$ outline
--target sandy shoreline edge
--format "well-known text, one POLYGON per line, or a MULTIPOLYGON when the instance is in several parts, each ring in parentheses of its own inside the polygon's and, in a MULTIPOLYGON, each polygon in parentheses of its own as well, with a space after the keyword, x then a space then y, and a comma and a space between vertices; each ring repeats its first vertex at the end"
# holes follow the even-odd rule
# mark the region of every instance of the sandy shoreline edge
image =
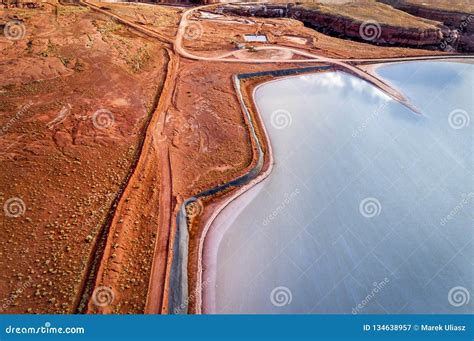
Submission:
MULTIPOLYGON (((273 160, 269 138, 257 108, 255 107, 255 118, 246 102, 241 87, 241 82, 245 80, 271 76, 281 78, 307 73, 333 70, 333 66, 323 65, 308 67, 240 74, 233 76, 233 84, 248 126, 251 137, 251 142, 257 152, 255 165, 244 175, 225 184, 200 193, 193 197, 189 198, 182 204, 176 219, 177 230, 173 250, 173 257, 169 279, 169 296, 168 313, 173 314, 187 314, 190 298, 196 301, 194 313, 198 314, 202 313, 202 287, 213 286, 208 280, 203 285, 203 250, 207 234, 214 220, 225 207, 236 198, 266 178, 271 171, 273 160), (197 265, 198 271, 195 286, 196 290, 189 296, 188 277, 188 257, 189 235, 186 216, 186 206, 201 198, 219 194, 228 189, 238 186, 238 190, 223 199, 219 199, 210 217, 207 217, 199 242, 198 259, 197 265), (264 145, 266 152, 262 149, 264 145)), ((267 82, 263 81, 250 87, 254 92, 258 86, 267 82)), ((253 101, 253 94, 250 99, 253 101)), ((211 250, 216 248, 207 248, 211 250)))
MULTIPOLYGON (((186 205, 201 197, 216 195, 225 188, 232 187, 256 170, 256 167, 251 168, 250 172, 228 183, 201 193, 185 201, 180 210, 177 219, 182 226, 177 225, 177 236, 174 249, 178 251, 179 256, 173 258, 173 264, 178 259, 179 267, 174 266, 174 271, 180 269, 179 274, 175 279, 180 278, 180 283, 174 281, 173 285, 177 284, 179 289, 170 285, 169 313, 188 313, 188 307, 190 299, 195 301, 194 313, 198 314, 207 313, 215 313, 215 293, 216 275, 215 260, 217 258, 218 246, 229 224, 217 232, 214 236, 209 234, 211 227, 218 218, 222 220, 229 218, 229 214, 222 216, 222 211, 238 197, 245 195, 248 190, 256 186, 271 174, 273 163, 273 155, 270 140, 261 115, 254 101, 254 95, 258 87, 271 82, 308 73, 338 70, 337 66, 324 65, 307 67, 234 75, 233 80, 239 101, 251 130, 258 130, 261 135, 261 141, 258 134, 251 134, 256 140, 251 142, 265 147, 266 151, 263 155, 263 163, 261 169, 254 177, 247 178, 245 182, 229 195, 217 199, 210 215, 206 218, 199 242, 197 269, 198 271, 193 293, 189 295, 187 268, 188 263, 187 250, 189 239, 186 220, 186 205), (252 91, 251 104, 254 112, 253 116, 250 108, 247 104, 241 89, 241 81, 248 79, 254 79, 267 76, 278 77, 272 80, 264 79, 250 86, 249 92, 252 91), (203 295, 204 287, 208 293, 203 295)), ((372 74, 380 66, 403 62, 398 60, 394 61, 378 61, 373 59, 373 63, 367 62, 358 65, 367 72, 372 74)), ((466 56, 454 58, 450 55, 443 58, 435 59, 421 57, 415 61, 455 61, 473 64, 472 56, 466 56)))

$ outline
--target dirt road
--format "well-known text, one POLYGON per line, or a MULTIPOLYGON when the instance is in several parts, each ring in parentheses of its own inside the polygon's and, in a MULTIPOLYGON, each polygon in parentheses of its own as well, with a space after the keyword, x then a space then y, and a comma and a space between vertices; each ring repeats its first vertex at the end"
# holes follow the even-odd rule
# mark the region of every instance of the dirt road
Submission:
MULTIPOLYGON (((163 132, 166 116, 166 109, 172 100, 176 85, 176 78, 179 71, 180 57, 196 61, 245 64, 316 63, 331 65, 336 68, 352 74, 369 82, 399 102, 413 110, 417 111, 401 93, 372 74, 354 64, 373 62, 392 62, 418 60, 431 60, 445 58, 444 56, 433 56, 398 58, 368 59, 339 59, 322 56, 299 49, 279 45, 255 47, 256 51, 282 52, 283 58, 270 59, 266 58, 251 58, 242 54, 242 50, 231 51, 211 56, 188 51, 183 44, 191 16, 198 11, 211 8, 216 5, 209 5, 192 8, 183 12, 175 39, 171 40, 154 31, 123 18, 87 1, 80 1, 81 4, 114 18, 123 24, 135 29, 160 41, 174 48, 175 53, 169 67, 164 90, 150 127, 147 133, 148 144, 147 150, 143 149, 143 162, 136 173, 146 177, 153 177, 153 174, 146 170, 145 164, 148 168, 153 163, 157 163, 151 168, 160 173, 160 180, 154 182, 160 189, 158 226, 154 227, 158 235, 155 246, 152 269, 147 294, 146 313, 162 313, 166 311, 169 268, 172 258, 171 247, 174 236, 173 232, 175 225, 173 218, 175 210, 179 203, 173 203, 171 187, 172 183, 172 172, 169 159, 168 142, 163 132), (292 59, 298 55, 301 59, 292 59)), ((107 251, 101 263, 101 270, 109 260, 107 251)), ((133 192, 132 188, 138 180, 130 182, 128 191, 133 192)), ((99 286, 103 285, 102 278, 97 278, 95 285, 99 286)), ((97 312, 93 305, 89 304, 89 312, 97 312)), ((149 202, 150 206, 157 203, 156 198, 153 202, 149 202)), ((142 198, 140 202, 146 204, 146 198, 142 198)), ((141 178, 138 174, 134 178, 141 178)), ((114 221, 119 220, 117 216, 114 221)))

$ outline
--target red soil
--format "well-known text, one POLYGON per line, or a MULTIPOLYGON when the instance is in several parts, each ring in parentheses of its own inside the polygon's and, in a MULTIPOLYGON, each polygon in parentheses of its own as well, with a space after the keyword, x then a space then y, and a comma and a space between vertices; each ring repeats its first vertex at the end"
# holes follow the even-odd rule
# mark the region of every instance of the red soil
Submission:
MULTIPOLYGON (((0 11, 0 21, 11 21, 13 13, 22 18, 27 29, 24 38, 16 41, 0 38, 0 127, 9 126, 8 131, 0 137, 0 157, 3 167, 0 176, 0 201, 3 205, 10 198, 19 197, 27 207, 22 216, 15 218, 0 215, 0 296, 2 313, 71 313, 81 311, 92 313, 167 313, 168 278, 177 209, 186 198, 243 174, 255 160, 247 126, 232 84, 233 74, 298 67, 299 63, 248 64, 188 60, 177 55, 167 41, 175 36, 181 10, 157 7, 147 14, 140 5, 98 4, 104 8, 102 13, 75 6, 56 6, 39 9, 0 11), (113 124, 105 129, 93 124, 92 115, 100 109, 113 118, 113 124), (96 293, 105 288, 106 303, 97 302, 96 293), (107 17, 109 11, 124 18, 121 24, 107 17), (22 111, 21 107, 30 101, 32 106, 22 111), (167 17, 165 24, 160 24, 159 17, 167 17)), ((325 56, 344 58, 374 58, 434 54, 430 51, 395 48, 385 48, 328 37, 304 27, 294 20, 257 19, 255 24, 224 24, 214 21, 202 21, 202 38, 185 41, 186 49, 208 55, 234 50, 230 38, 241 39, 241 33, 266 33, 273 43, 303 49, 325 56), (299 40, 287 39, 288 35, 304 38, 299 40)), ((223 197, 209 201, 203 216, 191 223, 189 282, 192 291, 196 286, 198 249, 204 221, 223 197)), ((247 101, 251 106, 250 91, 256 82, 246 84, 247 101)), ((195 302, 191 300, 191 311, 196 311, 195 302)))

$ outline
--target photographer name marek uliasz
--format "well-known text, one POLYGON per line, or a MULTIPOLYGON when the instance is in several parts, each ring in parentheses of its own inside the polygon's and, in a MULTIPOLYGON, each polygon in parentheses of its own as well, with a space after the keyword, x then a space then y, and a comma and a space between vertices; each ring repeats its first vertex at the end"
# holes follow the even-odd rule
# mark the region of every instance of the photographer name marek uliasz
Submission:
POLYGON ((424 324, 426 325, 421 325, 421 331, 465 331, 465 325, 456 325, 450 324, 440 325, 442 324, 434 325, 428 325, 424 324))

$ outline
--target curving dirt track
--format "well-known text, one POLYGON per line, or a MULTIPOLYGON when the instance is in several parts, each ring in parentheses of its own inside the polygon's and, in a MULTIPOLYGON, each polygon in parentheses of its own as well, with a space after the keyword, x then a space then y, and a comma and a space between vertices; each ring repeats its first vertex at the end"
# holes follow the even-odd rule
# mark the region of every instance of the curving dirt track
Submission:
MULTIPOLYGON (((198 20, 189 18, 198 11, 209 9, 214 5, 196 7, 182 11, 180 20, 176 22, 175 40, 151 27, 121 16, 108 9, 87 1, 81 1, 82 5, 103 16, 107 16, 139 35, 153 39, 163 47, 162 72, 144 80, 153 84, 163 84, 156 91, 153 107, 135 159, 114 203, 106 209, 108 215, 103 232, 90 259, 87 278, 83 281, 80 300, 74 303, 77 311, 91 313, 168 313, 168 300, 170 265, 173 258, 173 243, 176 226, 175 219, 178 210, 184 200, 204 190, 229 181, 245 173, 255 160, 248 128, 232 83, 232 76, 237 74, 311 65, 329 65, 352 73, 367 80, 406 105, 410 105, 402 95, 372 75, 364 63, 444 58, 443 55, 412 57, 397 58, 395 49, 389 51, 374 46, 370 52, 358 52, 353 55, 363 58, 348 59, 350 52, 337 52, 342 58, 334 58, 314 52, 306 46, 297 47, 280 44, 255 47, 255 53, 244 53, 240 50, 209 50, 197 52, 183 47, 188 26, 198 20), (105 287, 114 295, 109 305, 98 305, 93 293, 105 287), (377 56, 382 51, 381 58, 364 58, 377 56)), ((202 251, 203 226, 208 226, 209 220, 222 204, 238 191, 206 202, 204 215, 199 220, 193 221, 190 230, 190 252, 189 279, 191 291, 200 289, 198 273, 202 251)), ((191 311, 199 313, 198 294, 190 301, 191 311)), ((47 32, 40 32, 48 38, 58 27, 52 22, 47 32)), ((365 44, 347 43, 349 47, 359 47, 365 44)), ((206 18, 198 21, 207 25, 206 18)), ((250 96, 245 101, 252 105, 250 96)), ((251 90, 253 83, 245 85, 251 90)))
MULTIPOLYGON (((0 138, 2 171, 0 175, 0 199, 3 203, 11 197, 17 197, 24 202, 24 215, 16 218, 0 214, 0 311, 15 313, 68 313, 77 312, 84 286, 89 281, 88 274, 96 263, 116 207, 140 152, 142 136, 162 85, 167 58, 161 42, 112 21, 102 14, 90 11, 83 7, 58 5, 31 10, 10 10, 23 18, 26 27, 25 38, 14 41, 0 37, 1 58, 0 63, 0 118, 2 129, 0 138), (104 113, 104 121, 95 120, 97 113, 104 113)), ((133 274, 136 266, 151 267, 154 243, 149 247, 145 240, 153 240, 152 232, 144 228, 136 247, 124 250, 126 245, 116 246, 116 251, 132 256, 136 250, 149 254, 143 260, 132 265, 128 274, 131 281, 135 276, 145 281, 145 293, 128 306, 137 305, 137 312, 144 304, 148 275, 133 274)), ((0 18, 11 18, 10 12, 0 10, 0 18)))
POLYGON ((177 67, 177 61, 171 50, 165 50, 168 56, 166 76, 163 81, 164 85, 154 112, 148 125, 140 156, 127 186, 118 204, 111 222, 107 239, 96 274, 93 274, 94 282, 83 294, 84 299, 88 299, 93 295, 94 289, 105 286, 114 291, 114 299, 118 304, 111 304, 104 307, 97 306, 93 299, 88 302, 87 313, 124 313, 132 311, 145 311, 144 303, 152 298, 151 303, 161 302, 163 289, 156 286, 149 286, 148 280, 150 275, 158 272, 163 273, 166 267, 166 258, 170 230, 171 184, 168 148, 163 134, 164 118, 164 110, 169 100, 170 87, 165 86, 173 83, 177 67), (144 240, 149 242, 145 251, 138 240, 144 240), (149 292, 137 291, 137 285, 142 288, 151 288, 149 292), (161 261, 151 263, 154 254, 161 261), (129 263, 131 259, 142 261, 129 263))
MULTIPOLYGON (((378 87, 398 101, 416 111, 398 90, 392 88, 362 68, 356 67, 357 63, 439 59, 445 57, 439 55, 414 57, 390 58, 362 58, 356 59, 324 57, 302 49, 284 46, 260 46, 255 48, 256 51, 282 52, 283 58, 250 58, 239 51, 232 51, 220 53, 209 51, 204 54, 197 54, 184 48, 183 41, 190 18, 195 12, 214 7, 210 5, 191 8, 182 13, 175 40, 171 41, 153 30, 136 24, 86 1, 80 1, 84 5, 110 16, 138 31, 172 45, 175 53, 169 52, 170 60, 163 92, 148 129, 141 156, 126 190, 118 206, 111 224, 111 228, 103 256, 93 286, 85 297, 90 297, 93 288, 104 286, 115 288, 121 286, 121 292, 116 294, 117 302, 125 302, 99 309, 90 299, 87 311, 93 313, 127 312, 131 309, 129 302, 133 291, 124 290, 122 281, 127 277, 127 271, 121 267, 121 254, 114 251, 114 245, 121 244, 121 231, 127 226, 131 226, 139 219, 141 207, 145 210, 144 215, 152 215, 158 208, 159 216, 149 220, 153 234, 157 236, 146 298, 146 305, 144 309, 145 313, 167 313, 168 279, 173 252, 172 248, 176 226, 175 219, 177 211, 184 199, 180 193, 195 192, 194 180, 186 189, 180 188, 181 184, 177 183, 175 177, 184 177, 174 165, 178 161, 173 162, 170 150, 174 143, 173 133, 166 132, 167 120, 173 119, 172 108, 177 108, 177 100, 181 95, 180 85, 183 81, 180 77, 188 62, 180 61, 180 57, 195 61, 192 65, 199 63, 219 65, 232 64, 240 66, 233 69, 238 72, 248 69, 245 65, 255 65, 259 69, 270 69, 280 65, 320 64, 331 65, 351 73, 368 81, 378 87), (149 185, 154 183, 161 193, 157 195, 140 187, 140 183, 149 185)), ((252 163, 253 155, 244 167, 240 166, 240 171, 233 176, 244 173, 252 163)), ((191 248, 190 252, 200 259, 201 250, 196 243, 196 248, 191 248)), ((195 236, 201 245, 203 233, 195 236)), ((197 281, 192 274, 190 281, 197 281)), ((134 235, 139 238, 139 231, 134 235)), ((138 221, 139 226, 145 223, 138 221)), ((194 311, 199 312, 198 306, 194 311)))

